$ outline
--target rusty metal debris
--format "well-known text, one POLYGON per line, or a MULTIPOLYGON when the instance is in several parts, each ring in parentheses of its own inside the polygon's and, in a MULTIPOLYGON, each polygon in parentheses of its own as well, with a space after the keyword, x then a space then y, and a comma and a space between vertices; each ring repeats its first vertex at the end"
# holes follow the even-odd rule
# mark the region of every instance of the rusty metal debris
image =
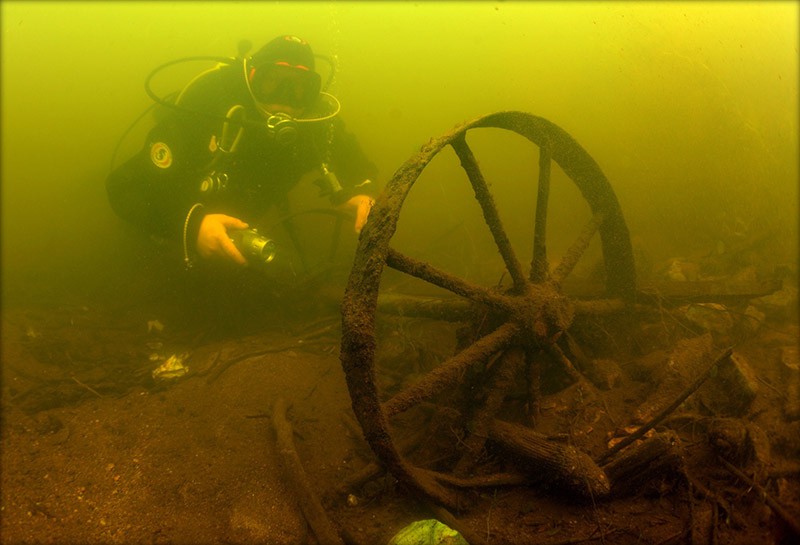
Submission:
MULTIPOLYGON (((606 475, 585 452, 556 443, 532 430, 540 416, 542 365, 556 366, 582 397, 597 400, 601 388, 612 388, 616 366, 584 355, 572 331, 579 321, 603 319, 611 315, 625 319, 660 307, 668 297, 676 297, 682 304, 716 294, 724 301, 734 300, 738 293, 726 286, 681 282, 682 291, 641 290, 637 284, 632 248, 627 227, 615 193, 595 161, 569 134, 545 119, 521 112, 498 112, 470 121, 427 143, 396 172, 377 201, 361 235, 342 304, 342 341, 340 355, 355 415, 378 463, 411 493, 448 508, 462 508, 470 504, 469 488, 479 488, 489 482, 520 482, 520 477, 486 465, 489 444, 542 467, 542 460, 584 460, 580 463, 545 463, 559 482, 580 482, 580 486, 561 487, 577 496, 598 497, 611 492, 606 475), (448 147, 453 149, 470 184, 512 285, 505 288, 477 285, 391 247, 405 198, 429 162, 448 147), (539 164, 534 224, 532 256, 527 270, 510 241, 488 184, 465 137, 470 131, 496 127, 518 134, 538 147, 539 164), (460 323, 456 352, 414 381, 390 393, 380 388, 375 357, 381 342, 376 323, 376 312, 460 323), (587 225, 557 263, 549 263, 546 228, 552 162, 556 164, 575 185, 590 207, 587 225), (432 436, 443 418, 459 443, 435 463, 411 462, 408 445, 397 439, 396 421, 415 411, 429 412, 427 443, 436 443, 432 436), (605 283, 600 293, 576 295, 565 292, 564 286, 590 244, 598 235, 602 251, 605 283), (386 266, 454 294, 449 300, 380 293, 381 280, 386 266), (511 395, 518 399, 523 391, 526 421, 508 423, 501 414, 511 395)), ((649 440, 659 447, 653 451, 678 456, 670 441, 649 440)), ((744 292, 747 297, 763 296, 775 289, 773 285, 761 285, 744 292)), ((693 385, 696 389, 731 351, 727 349, 693 385)), ((637 438, 632 435, 600 458, 603 462, 637 438)), ((627 470, 616 460, 612 471, 617 477, 627 470)), ((679 468, 673 459, 664 466, 679 468)), ((376 465, 364 474, 375 475, 376 465)), ((630 459, 637 460, 635 446, 630 459)), ((666 417, 669 407, 658 416, 666 417)))
MULTIPOLYGON (((591 302, 578 303, 560 289, 596 233, 600 236, 607 279, 600 307, 624 308, 634 303, 636 288, 634 262, 628 230, 615 194, 596 162, 571 136, 548 120, 521 112, 499 112, 470 121, 429 142, 397 171, 372 210, 371 219, 361 236, 342 306, 343 326, 341 358, 355 412, 368 443, 386 468, 406 487, 445 506, 455 507, 464 501, 457 491, 442 484, 450 476, 412 465, 400 453, 391 435, 389 418, 416 405, 446 388, 452 389, 469 370, 504 352, 518 351, 529 376, 535 376, 541 351, 557 355, 575 373, 570 361, 555 342, 571 325, 578 310, 592 312, 591 302), (397 251, 389 246, 406 196, 428 163, 448 145, 454 149, 468 178, 514 287, 504 292, 470 283, 397 251), (375 380, 375 318, 381 276, 386 265, 458 295, 491 316, 491 327, 476 327, 477 340, 415 384, 386 401, 382 399, 375 380), (533 255, 528 275, 511 244, 487 183, 464 135, 480 128, 502 128, 522 136, 541 148, 533 255), (551 162, 555 162, 575 184, 591 208, 592 217, 583 232, 549 274, 545 235, 551 162)), ((505 395, 501 393, 491 396, 479 411, 481 423, 493 419, 505 395)), ((535 379, 530 390, 530 407, 536 406, 538 393, 535 379)), ((480 448, 483 440, 473 440, 473 448, 480 448)), ((462 462, 461 467, 471 467, 475 460, 462 462)))

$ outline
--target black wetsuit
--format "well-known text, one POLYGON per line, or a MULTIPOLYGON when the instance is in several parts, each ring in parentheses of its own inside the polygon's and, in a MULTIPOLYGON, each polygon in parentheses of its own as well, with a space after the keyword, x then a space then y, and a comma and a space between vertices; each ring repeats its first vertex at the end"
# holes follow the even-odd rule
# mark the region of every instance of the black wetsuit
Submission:
POLYGON ((111 173, 106 182, 109 200, 113 209, 119 216, 152 235, 185 242, 187 252, 193 252, 201 219, 208 213, 224 213, 248 222, 254 221, 272 205, 281 204, 287 193, 307 173, 319 168, 323 162, 336 174, 343 190, 330 197, 333 203, 340 203, 356 193, 370 193, 370 189, 356 188, 362 181, 376 179, 376 167, 364 154, 354 137, 347 132, 338 116, 326 121, 299 123, 296 140, 290 144, 279 144, 267 128, 264 117, 257 109, 246 85, 241 67, 235 64, 219 66, 200 76, 183 91, 177 100, 181 108, 167 110, 165 117, 152 129, 142 150, 111 173), (234 134, 238 126, 243 126, 242 134, 233 154, 214 151, 221 139, 226 115, 236 105, 243 106, 244 123, 231 122, 230 127, 234 134), (211 175, 212 180, 227 180, 224 190, 202 191, 203 182, 211 175))

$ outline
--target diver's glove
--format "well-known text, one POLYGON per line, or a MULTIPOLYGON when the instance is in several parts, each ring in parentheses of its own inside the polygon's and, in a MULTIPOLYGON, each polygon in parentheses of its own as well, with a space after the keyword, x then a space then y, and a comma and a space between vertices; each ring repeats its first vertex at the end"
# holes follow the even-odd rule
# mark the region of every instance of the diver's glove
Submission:
POLYGON ((356 216, 354 227, 356 233, 360 233, 364 226, 367 222, 369 214, 375 202, 373 198, 367 195, 355 195, 346 201, 342 206, 349 208, 355 208, 356 216))
POLYGON ((248 229, 248 224, 237 218, 223 214, 208 214, 202 219, 196 241, 196 251, 203 259, 218 258, 230 260, 244 266, 248 262, 233 242, 228 233, 228 229, 248 229))

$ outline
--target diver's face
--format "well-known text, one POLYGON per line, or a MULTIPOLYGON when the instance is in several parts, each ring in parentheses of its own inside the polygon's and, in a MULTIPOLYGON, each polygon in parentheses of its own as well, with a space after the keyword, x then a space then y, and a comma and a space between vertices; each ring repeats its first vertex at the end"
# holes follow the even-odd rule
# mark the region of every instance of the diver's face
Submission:
POLYGON ((253 93, 262 108, 271 113, 284 113, 294 117, 300 116, 313 98, 314 86, 313 73, 294 67, 278 65, 265 68, 255 79, 253 83, 253 93))

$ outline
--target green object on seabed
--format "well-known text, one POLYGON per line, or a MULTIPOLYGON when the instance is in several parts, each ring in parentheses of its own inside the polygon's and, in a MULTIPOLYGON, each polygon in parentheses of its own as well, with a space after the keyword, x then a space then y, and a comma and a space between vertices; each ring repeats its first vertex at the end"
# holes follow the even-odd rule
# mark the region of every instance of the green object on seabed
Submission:
POLYGON ((434 519, 428 519, 414 522, 405 527, 401 530, 389 541, 387 545, 469 545, 467 541, 456 531, 450 528, 446 525, 434 519))

